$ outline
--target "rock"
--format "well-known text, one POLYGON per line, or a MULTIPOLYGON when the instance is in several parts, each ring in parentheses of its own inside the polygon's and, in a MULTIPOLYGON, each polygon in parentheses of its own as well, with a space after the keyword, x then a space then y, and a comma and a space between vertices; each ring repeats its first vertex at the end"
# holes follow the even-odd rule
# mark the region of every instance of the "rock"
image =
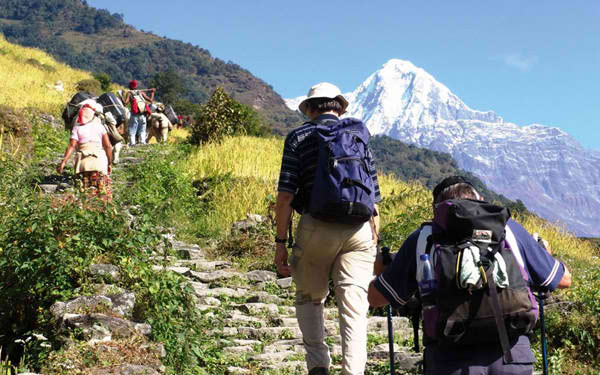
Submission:
POLYGON ((232 228, 235 231, 247 231, 251 229, 256 227, 265 220, 262 216, 255 214, 248 214, 247 219, 239 221, 233 223, 232 228))
POLYGON ((56 319, 61 319, 66 314, 73 314, 83 312, 88 312, 96 310, 103 310, 110 309, 113 305, 112 300, 105 296, 82 296, 66 302, 57 302, 50 307, 50 311, 56 319))
POLYGON ((171 243, 174 250, 178 253, 181 258, 188 259, 201 259, 205 256, 204 252, 198 245, 194 244, 189 244, 176 240, 172 240, 171 243))
POLYGON ((230 263, 225 261, 208 261, 201 259, 192 259, 188 260, 180 260, 175 262, 176 266, 181 266, 190 267, 191 269, 195 269, 195 271, 213 271, 224 268, 230 266, 230 263))
POLYGON ((276 273, 275 273, 271 271, 261 270, 255 270, 247 273, 246 276, 249 280, 257 282, 274 281, 277 277, 276 273))
MULTIPOLYGON (((407 371, 416 368, 423 359, 422 354, 409 352, 400 350, 394 350, 394 355, 396 366, 398 370, 407 371)), ((382 359, 389 359, 389 348, 388 344, 380 344, 368 353, 369 358, 382 359)))
POLYGON ((51 194, 55 193, 58 188, 58 185, 52 184, 42 184, 38 185, 42 191, 43 192, 46 194, 51 194))
POLYGON ((235 306, 240 310, 246 313, 254 315, 262 314, 266 314, 272 316, 278 316, 278 308, 275 304, 257 303, 248 303, 244 304, 235 306))
POLYGON ((229 279, 237 276, 242 275, 236 272, 231 272, 220 270, 210 272, 200 272, 190 271, 190 276, 197 280, 203 282, 208 283, 216 281, 229 279))
POLYGON ((239 323, 245 324, 252 323, 256 324, 261 326, 264 325, 264 321, 261 319, 254 317, 238 313, 232 313, 234 314, 230 314, 230 319, 229 319, 224 323, 227 325, 233 325, 239 323))
POLYGON ((217 298, 223 295, 229 297, 242 297, 247 294, 247 290, 236 289, 236 290, 228 288, 215 288, 211 289, 196 289, 195 292, 198 297, 204 297, 208 296, 217 297, 217 298))
POLYGON ((63 93, 65 90, 64 85, 62 81, 57 81, 54 86, 54 89, 58 92, 63 93))
POLYGON ((277 338, 283 335, 293 338, 300 338, 302 337, 300 329, 297 327, 265 327, 261 328, 247 327, 237 327, 238 333, 254 339, 277 338))
POLYGON ((263 303, 267 303, 280 305, 283 304, 283 300, 280 298, 269 293, 265 292, 255 292, 252 296, 247 299, 248 304, 249 303, 254 303, 258 302, 263 303))
POLYGON ((292 284, 292 277, 289 277, 285 278, 277 279, 275 282, 280 288, 285 289, 290 288, 292 284))
POLYGON ((224 348, 223 351, 229 353, 240 354, 253 353, 256 351, 250 346, 245 346, 241 345, 243 346, 238 346, 228 347, 224 348))
POLYGON ((90 329, 95 326, 100 326, 106 328, 110 333, 112 337, 123 338, 131 337, 136 334, 141 334, 147 336, 151 334, 151 326, 144 323, 136 323, 119 318, 97 313, 90 314, 64 314, 63 319, 67 327, 86 329, 90 329))
POLYGON ((167 353, 165 348, 163 344, 161 343, 147 343, 149 344, 144 344, 140 346, 140 348, 145 349, 146 349, 150 352, 155 353, 159 358, 163 358, 167 356, 167 353))
POLYGON ((298 355, 297 354, 297 352, 293 351, 281 351, 283 352, 265 353, 264 353, 251 357, 251 360, 265 362, 279 362, 283 361, 289 357, 298 355))
POLYGON ((219 299, 212 297, 208 296, 199 299, 200 303, 205 304, 203 305, 215 306, 217 307, 221 305, 221 301, 219 299))
POLYGON ((111 300, 112 304, 112 311, 113 311, 123 316, 127 316, 131 314, 134 308, 136 299, 135 294, 131 292, 125 292, 123 293, 107 295, 107 297, 111 300))
POLYGON ((282 361, 280 362, 266 362, 261 366, 263 369, 267 369, 276 371, 283 370, 293 373, 300 371, 304 373, 308 372, 305 361, 282 361))
POLYGON ((261 345, 262 343, 261 341, 255 340, 233 339, 232 342, 237 345, 247 345, 245 346, 252 345, 261 345))
POLYGON ((162 271, 169 271, 174 272, 178 274, 186 276, 190 276, 192 271, 188 268, 187 267, 167 266, 154 265, 152 268, 155 271, 161 272, 162 271))
POLYGON ((109 367, 105 367, 91 370, 90 375, 161 375, 158 371, 151 367, 140 365, 123 364, 117 366, 109 367))
POLYGON ((227 368, 227 370, 226 374, 229 375, 244 375, 251 374, 251 371, 247 369, 231 366, 227 368))
POLYGON ((120 276, 119 270, 117 266, 109 264, 91 264, 90 269, 92 275, 105 277, 108 276, 114 280, 119 280, 120 276))
POLYGON ((277 321, 279 326, 286 327, 299 327, 297 319, 292 317, 284 317, 282 318, 278 318, 277 321))
POLYGON ((223 327, 222 335, 227 337, 228 336, 234 336, 238 335, 239 332, 237 328, 233 327, 225 327, 224 329, 223 327))

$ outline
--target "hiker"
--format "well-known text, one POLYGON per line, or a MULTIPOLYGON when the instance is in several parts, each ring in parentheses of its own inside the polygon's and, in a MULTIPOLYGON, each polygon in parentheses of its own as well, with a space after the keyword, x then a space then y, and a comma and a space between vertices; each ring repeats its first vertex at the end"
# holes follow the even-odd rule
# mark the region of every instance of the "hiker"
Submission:
POLYGON ((369 287, 369 301, 371 306, 378 307, 390 304, 396 307, 404 306, 418 288, 424 291, 422 298, 424 320, 424 363, 426 375, 509 374, 532 374, 535 358, 531 350, 528 334, 536 324, 538 307, 530 292, 530 288, 552 290, 559 288, 568 288, 571 284, 571 276, 567 268, 542 247, 520 224, 510 218, 508 210, 487 204, 469 181, 461 176, 445 178, 434 190, 434 225, 423 225, 406 239, 390 266, 372 281, 369 287), (465 224, 466 216, 453 215, 461 207, 474 207, 496 213, 490 216, 474 216, 478 220, 485 217, 502 217, 496 231, 483 231, 481 221, 471 226, 465 224), (447 258, 447 251, 460 242, 452 238, 464 227, 470 235, 471 247, 462 247, 462 261, 454 252, 454 258, 447 258), (471 244, 476 243, 487 248, 499 242, 499 246, 509 244, 510 250, 497 251, 491 261, 481 249, 471 244), (424 282, 425 277, 420 275, 437 275, 434 284, 424 282), (486 310, 487 319, 479 319, 481 310, 486 310), (443 286, 438 295, 428 293, 443 286), (510 321, 510 324, 496 325, 496 321, 510 321), (493 307, 496 294, 496 302, 504 302, 497 308, 493 307), (450 283, 445 275, 449 273, 454 277, 450 283), (472 310, 471 301, 481 307, 472 310), (514 313, 512 319, 501 313, 514 313), (454 264, 450 265, 445 259, 454 259, 454 264), (433 257, 433 264, 430 269, 429 256, 433 257), (481 284, 485 272, 487 284, 481 284), (455 229, 445 231, 442 226, 455 229), (423 253, 427 248, 436 250, 423 253), (444 222, 444 217, 454 217, 444 222), (496 240, 496 232, 502 233, 496 240), (513 324, 518 316, 518 324, 513 324), (489 265, 487 271, 482 267, 489 265), (471 323, 475 328, 469 330, 471 323))
POLYGON ((123 103, 131 105, 131 117, 129 121, 129 146, 136 146, 136 137, 139 137, 140 144, 146 144, 146 132, 147 120, 146 115, 151 112, 147 102, 153 103, 156 89, 154 88, 144 91, 150 91, 152 96, 148 97, 145 92, 141 90, 137 90, 138 86, 137 80, 132 80, 129 84, 130 91, 126 92, 123 99, 123 103))
MULTIPOLYGON (((314 203, 329 193, 322 185, 316 172, 321 161, 328 165, 328 159, 320 160, 318 156, 321 147, 317 132, 348 125, 368 134, 368 129, 357 119, 339 120, 349 104, 335 85, 324 82, 313 86, 299 108, 310 120, 290 133, 285 140, 276 204, 276 220, 277 226, 275 264, 282 277, 292 275, 296 285, 296 315, 303 338, 309 375, 329 374, 331 360, 328 347, 324 340, 324 303, 329 291, 329 277, 333 280, 336 301, 338 307, 343 356, 343 373, 349 375, 363 375, 367 359, 367 288, 373 276, 373 266, 376 254, 376 237, 379 226, 376 203, 381 200, 375 167, 371 154, 364 144, 365 157, 361 163, 342 161, 338 164, 353 165, 357 168, 363 168, 364 181, 354 181, 358 184, 371 186, 368 197, 373 207, 359 223, 347 224, 315 214, 314 203), (296 242, 288 262, 286 240, 293 208, 301 214, 296 233, 296 242)), ((358 186, 346 186, 357 194, 363 190, 358 186)), ((354 213, 351 201, 349 206, 344 206, 346 211, 354 213)), ((358 134, 353 140, 358 142, 358 134)))
POLYGON ((57 173, 62 174, 64 167, 71 156, 76 150, 75 163, 75 175, 80 181, 82 190, 90 193, 94 196, 100 195, 104 200, 112 201, 111 182, 110 175, 112 171, 112 147, 106 130, 98 114, 102 114, 102 107, 96 103, 91 102, 83 105, 77 117, 76 124, 73 128, 70 141, 65 153, 62 161, 57 168, 57 173))
POLYGON ((172 130, 173 126, 166 115, 164 114, 165 108, 164 104, 158 103, 152 106, 153 110, 149 117, 150 126, 149 129, 149 133, 146 142, 148 144, 151 138, 155 137, 158 143, 166 143, 167 141, 169 131, 172 130))

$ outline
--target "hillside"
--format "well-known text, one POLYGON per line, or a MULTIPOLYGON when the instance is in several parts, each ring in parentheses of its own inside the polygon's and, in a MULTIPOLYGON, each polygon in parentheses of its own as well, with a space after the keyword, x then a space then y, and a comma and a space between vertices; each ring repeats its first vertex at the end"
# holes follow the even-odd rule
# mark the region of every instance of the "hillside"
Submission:
POLYGON ((120 15, 90 7, 84 0, 0 0, 0 31, 9 41, 23 45, 42 49, 61 61, 74 67, 92 72, 106 72, 115 82, 125 85, 133 78, 139 79, 146 88, 159 72, 175 72, 182 81, 186 90, 185 97, 195 103, 205 102, 217 86, 222 86, 235 99, 259 111, 267 122, 280 132, 301 120, 299 115, 288 109, 283 100, 268 84, 233 62, 226 62, 214 57, 205 49, 138 30, 124 23, 120 15))

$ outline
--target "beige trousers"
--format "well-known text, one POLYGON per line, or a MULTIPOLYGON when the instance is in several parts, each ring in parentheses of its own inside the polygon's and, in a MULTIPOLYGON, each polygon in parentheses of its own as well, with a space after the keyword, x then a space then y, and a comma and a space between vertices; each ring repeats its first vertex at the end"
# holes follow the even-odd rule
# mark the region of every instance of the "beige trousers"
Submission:
POLYGON ((373 267, 376 255, 376 246, 374 242, 370 222, 354 226, 336 223, 325 223, 306 214, 301 217, 296 234, 297 243, 290 258, 292 273, 296 286, 296 313, 299 325, 302 332, 308 370, 317 367, 329 367, 331 361, 328 348, 324 341, 324 328, 323 303, 328 293, 329 278, 333 280, 335 295, 339 313, 343 356, 343 375, 363 375, 367 359, 366 345, 367 341, 367 319, 368 307, 367 294, 368 286, 373 277, 373 267))

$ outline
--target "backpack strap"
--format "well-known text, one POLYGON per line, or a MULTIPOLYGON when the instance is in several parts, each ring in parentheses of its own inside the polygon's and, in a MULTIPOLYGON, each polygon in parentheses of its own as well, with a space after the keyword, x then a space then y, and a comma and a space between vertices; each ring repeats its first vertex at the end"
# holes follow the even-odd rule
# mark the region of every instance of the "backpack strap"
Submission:
POLYGON ((493 267, 489 267, 486 272, 488 284, 488 297, 490 298, 491 306, 496 323, 499 337, 502 349, 503 350, 504 362, 508 364, 513 363, 513 359, 510 350, 508 335, 502 314, 496 285, 493 275, 493 267))

